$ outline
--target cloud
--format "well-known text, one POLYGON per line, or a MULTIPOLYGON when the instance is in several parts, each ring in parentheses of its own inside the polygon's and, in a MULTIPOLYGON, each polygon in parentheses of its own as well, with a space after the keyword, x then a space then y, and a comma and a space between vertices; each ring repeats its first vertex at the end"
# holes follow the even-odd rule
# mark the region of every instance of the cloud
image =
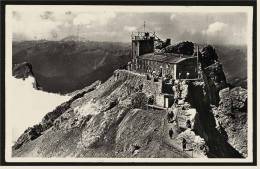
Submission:
POLYGON ((73 23, 75 25, 86 25, 90 26, 99 25, 105 25, 112 19, 116 17, 116 14, 113 12, 104 12, 100 13, 83 13, 78 15, 74 18, 73 23))
POLYGON ((210 35, 215 35, 223 31, 227 28, 227 24, 226 24, 222 22, 215 22, 211 24, 210 24, 207 29, 202 31, 203 34, 210 35))
POLYGON ((55 19, 53 15, 53 12, 49 11, 45 11, 44 13, 40 15, 41 19, 45 20, 49 20, 47 19, 54 21, 55 21, 55 19))
POLYGON ((166 13, 146 13, 122 12, 118 13, 106 11, 106 9, 90 11, 86 10, 51 10, 46 8, 41 10, 29 11, 23 9, 13 12, 13 38, 17 40, 32 40, 36 37, 39 39, 58 40, 71 35, 77 35, 77 31, 79 30, 81 36, 90 40, 105 41, 120 41, 129 42, 128 36, 130 32, 138 30, 143 23, 144 20, 147 21, 147 30, 156 31, 162 39, 168 38, 172 38, 172 41, 177 41, 189 40, 198 43, 232 43, 241 44, 245 43, 247 18, 242 16, 239 14, 226 14, 216 13, 212 14, 208 13, 205 14, 172 12, 166 13), (116 34, 110 33, 112 32, 116 32, 116 34))
POLYGON ((18 40, 32 40, 47 39, 51 40, 55 39, 55 40, 60 37, 63 38, 64 31, 70 32, 71 34, 73 23, 73 19, 78 15, 69 11, 47 11, 43 10, 45 11, 33 12, 33 13, 22 11, 13 11, 12 28, 13 35, 13 39, 18 40))
POLYGON ((123 28, 125 31, 132 32, 137 30, 137 27, 133 26, 124 26, 124 28, 123 28))
POLYGON ((172 14, 171 13, 170 20, 174 20, 176 18, 176 14, 172 14))
POLYGON ((29 39, 35 39, 35 38, 39 39, 43 39, 50 38, 51 35, 50 34, 51 31, 57 28, 57 26, 61 24, 61 22, 59 21, 55 21, 48 19, 44 18, 44 20, 41 15, 42 14, 34 15, 33 15, 29 13, 23 13, 20 15, 21 19, 17 20, 13 19, 12 21, 13 27, 12 26, 13 32, 14 33, 18 34, 22 34, 29 39))

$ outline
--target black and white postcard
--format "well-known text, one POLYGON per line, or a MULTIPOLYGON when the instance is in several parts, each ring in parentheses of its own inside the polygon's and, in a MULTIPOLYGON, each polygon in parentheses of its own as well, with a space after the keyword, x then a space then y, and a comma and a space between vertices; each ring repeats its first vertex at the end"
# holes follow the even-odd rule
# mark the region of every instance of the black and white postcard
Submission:
POLYGON ((182 163, 252 163, 254 148, 253 130, 254 126, 253 95, 253 53, 253 6, 230 6, 118 5, 25 5, 6 5, 5 12, 5 148, 5 161, 11 163, 52 162, 69 163, 110 163, 165 163, 169 164, 182 163))

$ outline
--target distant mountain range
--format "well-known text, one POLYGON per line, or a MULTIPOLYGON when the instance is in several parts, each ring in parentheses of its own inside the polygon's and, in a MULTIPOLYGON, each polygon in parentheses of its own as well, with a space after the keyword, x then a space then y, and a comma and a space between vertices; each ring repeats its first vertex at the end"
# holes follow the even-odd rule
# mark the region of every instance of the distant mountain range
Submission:
POLYGON ((80 41, 84 42, 89 41, 88 39, 80 36, 78 36, 70 35, 72 36, 68 36, 60 40, 63 41, 80 41))
POLYGON ((246 46, 226 45, 215 45, 216 51, 219 57, 220 62, 222 63, 225 74, 228 82, 233 85, 236 86, 241 86, 245 88, 247 88, 247 48, 246 46))
MULTIPOLYGON (((45 91, 59 93, 68 93, 85 87, 91 84, 97 80, 105 81, 111 76, 114 70, 125 67, 128 61, 130 61, 130 53, 131 47, 130 43, 100 42, 89 41, 84 38, 79 38, 76 36, 69 36, 60 41, 33 41, 13 42, 13 65, 24 62, 28 62, 32 65, 32 69, 39 86, 45 91)), ((247 82, 247 54, 246 46, 215 45, 216 51, 223 66, 223 68, 229 83, 236 86, 241 86, 246 88, 247 82)))
POLYGON ((80 41, 70 41, 68 38, 63 41, 35 41, 13 42, 13 65, 24 62, 30 63, 35 77, 39 85, 44 91, 59 93, 68 93, 85 87, 97 80, 103 81, 112 75, 114 70, 125 67, 130 58, 130 45, 124 43, 102 42, 98 42, 88 41, 84 42, 80 41))

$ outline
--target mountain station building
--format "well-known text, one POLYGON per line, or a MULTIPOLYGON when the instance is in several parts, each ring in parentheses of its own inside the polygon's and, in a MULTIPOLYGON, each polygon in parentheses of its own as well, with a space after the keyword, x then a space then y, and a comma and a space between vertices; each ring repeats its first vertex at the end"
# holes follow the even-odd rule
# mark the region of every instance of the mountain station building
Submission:
MULTIPOLYGON (((168 53, 156 52, 155 46, 161 43, 168 45, 170 45, 170 39, 168 39, 164 42, 158 38, 155 32, 137 32, 132 34, 132 52, 131 57, 132 55, 132 61, 128 68, 134 71, 138 71, 138 72, 155 74, 160 77, 164 77, 170 75, 174 80, 179 79, 198 79, 198 56, 191 55, 187 55, 172 53, 168 53)), ((199 50, 197 46, 197 51, 199 50)))

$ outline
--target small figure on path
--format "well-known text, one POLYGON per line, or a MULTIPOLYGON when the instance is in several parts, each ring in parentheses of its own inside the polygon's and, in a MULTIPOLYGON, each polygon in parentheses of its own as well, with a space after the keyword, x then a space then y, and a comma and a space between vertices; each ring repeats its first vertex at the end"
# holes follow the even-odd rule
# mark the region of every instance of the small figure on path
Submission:
POLYGON ((173 114, 174 116, 173 111, 170 111, 170 113, 169 111, 167 115, 168 123, 171 123, 173 118, 173 114))
POLYGON ((186 149, 186 146, 187 142, 185 138, 182 139, 182 143, 183 151, 187 150, 186 149))
POLYGON ((169 131, 169 135, 172 140, 173 134, 173 130, 172 127, 169 131))

